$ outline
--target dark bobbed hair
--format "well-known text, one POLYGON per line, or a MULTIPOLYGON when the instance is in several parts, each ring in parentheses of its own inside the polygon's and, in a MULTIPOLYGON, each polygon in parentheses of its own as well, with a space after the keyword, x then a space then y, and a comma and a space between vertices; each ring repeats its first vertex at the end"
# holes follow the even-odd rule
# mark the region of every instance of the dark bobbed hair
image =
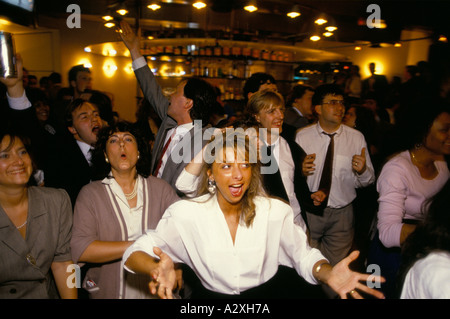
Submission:
POLYGON ((184 96, 189 99, 193 100, 193 106, 190 110, 190 116, 192 120, 201 120, 204 127, 209 123, 210 117, 212 113, 212 108, 216 101, 217 95, 214 87, 207 82, 201 79, 197 78, 188 78, 185 82, 184 92, 184 96))
POLYGON ((128 132, 134 136, 136 140, 139 153, 139 158, 136 164, 137 173, 145 178, 150 175, 150 153, 148 144, 136 124, 126 121, 119 121, 116 123, 102 128, 98 133, 97 140, 92 156, 92 161, 94 173, 94 180, 100 180, 106 177, 108 177, 111 170, 111 165, 105 161, 106 146, 107 142, 111 135, 117 132, 128 132))
POLYGON ((273 76, 267 73, 259 72, 255 73, 253 73, 247 80, 245 83, 243 88, 244 98, 247 102, 248 98, 248 93, 253 93, 259 91, 260 86, 268 82, 271 83, 276 84, 276 81, 273 76))
POLYGON ((323 99, 324 99, 326 95, 337 95, 344 96, 344 93, 340 86, 339 86, 335 84, 325 84, 318 86, 315 90, 315 92, 312 98, 312 104, 313 106, 320 105, 323 103, 323 99))
POLYGON ((431 97, 418 99, 415 103, 409 106, 406 112, 404 112, 402 120, 398 124, 398 128, 399 136, 403 144, 400 149, 402 150, 411 149, 419 144, 423 144, 436 118, 443 113, 450 113, 450 106, 448 102, 438 97, 431 97))
MULTIPOLYGON (((11 123, 7 123, 4 125, 0 125, 0 144, 6 136, 10 136, 10 142, 5 149, 0 149, 0 152, 7 151, 11 149, 14 144, 16 139, 19 139, 24 145, 31 159, 33 170, 37 169, 35 163, 36 163, 34 154, 32 150, 30 137, 20 130, 16 129, 11 123)), ((30 178, 28 182, 28 186, 36 185, 34 178, 30 178)))

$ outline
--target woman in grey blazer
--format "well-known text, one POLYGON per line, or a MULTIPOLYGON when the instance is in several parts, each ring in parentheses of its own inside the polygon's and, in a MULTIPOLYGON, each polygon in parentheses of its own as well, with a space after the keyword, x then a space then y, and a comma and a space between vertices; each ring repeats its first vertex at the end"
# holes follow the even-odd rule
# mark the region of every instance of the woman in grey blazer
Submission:
POLYGON ((32 161, 27 149, 24 144, 23 139, 11 131, 3 128, 0 134, 0 282, 0 299, 25 298, 41 299, 52 298, 77 298, 77 290, 75 284, 71 258, 70 243, 72 224, 72 210, 69 196, 64 190, 28 185, 33 169, 32 161))

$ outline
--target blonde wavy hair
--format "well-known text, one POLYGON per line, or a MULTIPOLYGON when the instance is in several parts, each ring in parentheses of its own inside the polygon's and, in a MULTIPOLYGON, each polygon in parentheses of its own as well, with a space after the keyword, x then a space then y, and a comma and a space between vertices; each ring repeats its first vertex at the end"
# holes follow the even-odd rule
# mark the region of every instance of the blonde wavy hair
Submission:
POLYGON ((243 130, 229 128, 223 131, 222 134, 214 135, 208 145, 205 153, 210 154, 210 158, 205 159, 200 175, 200 181, 197 194, 200 196, 210 193, 208 189, 208 182, 209 180, 208 171, 212 170, 212 165, 217 161, 220 153, 226 162, 225 153, 226 147, 233 147, 236 159, 249 162, 251 169, 251 179, 250 184, 241 201, 242 205, 240 220, 248 227, 252 225, 256 212, 254 200, 256 196, 266 196, 262 183, 260 172, 260 164, 258 160, 249 160, 256 159, 256 147, 243 130))

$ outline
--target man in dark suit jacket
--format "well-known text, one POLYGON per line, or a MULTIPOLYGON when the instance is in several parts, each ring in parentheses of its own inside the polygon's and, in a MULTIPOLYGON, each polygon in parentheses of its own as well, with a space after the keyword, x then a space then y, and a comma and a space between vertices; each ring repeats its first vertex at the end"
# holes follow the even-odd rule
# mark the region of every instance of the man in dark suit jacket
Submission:
MULTIPOLYGON (((144 95, 156 112, 162 121, 156 137, 152 152, 151 170, 154 175, 165 180, 176 190, 175 184, 178 177, 184 168, 209 140, 203 140, 204 132, 208 127, 212 107, 216 101, 216 94, 214 88, 205 81, 195 78, 184 79, 178 84, 176 92, 172 94, 169 101, 163 94, 161 88, 140 52, 140 38, 134 34, 127 22, 121 21, 122 32, 120 34, 132 57, 134 71, 144 95)), ((184 195, 178 192, 180 196, 184 195)))
POLYGON ((68 105, 66 112, 66 123, 67 131, 62 138, 62 142, 50 150, 49 159, 49 164, 44 172, 46 186, 66 189, 74 206, 79 192, 81 188, 90 182, 93 176, 91 168, 91 150, 96 142, 98 131, 102 128, 103 124, 96 106, 82 99, 76 99, 68 105))
POLYGON ((295 141, 295 136, 296 130, 306 126, 310 124, 314 119, 312 108, 312 97, 314 93, 314 89, 312 87, 304 85, 297 85, 293 87, 293 88, 287 99, 287 107, 284 115, 283 130, 283 136, 286 140, 291 141, 295 141))

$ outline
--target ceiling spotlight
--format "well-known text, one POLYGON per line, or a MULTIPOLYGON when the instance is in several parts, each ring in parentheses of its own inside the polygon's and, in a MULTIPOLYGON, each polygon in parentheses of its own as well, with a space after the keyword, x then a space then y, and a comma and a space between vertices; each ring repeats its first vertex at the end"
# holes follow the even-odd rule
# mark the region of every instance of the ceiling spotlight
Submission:
POLYGON ((322 25, 328 22, 326 19, 322 18, 317 18, 319 19, 315 20, 315 23, 319 25, 322 25))
POLYGON ((115 25, 116 24, 112 22, 108 22, 104 24, 105 27, 110 28, 114 27, 115 25))
POLYGON ((114 19, 111 15, 104 15, 106 16, 102 16, 102 19, 106 21, 110 21, 114 19))
POLYGON ((150 9, 154 11, 155 11, 161 8, 161 7, 158 3, 154 2, 151 3, 151 4, 147 6, 150 9))
POLYGON ((129 11, 125 8, 120 8, 116 10, 117 13, 123 16, 124 14, 125 16, 128 12, 129 11))
POLYGON ((122 16, 127 14, 128 13, 127 6, 126 8, 125 4, 123 0, 122 3, 117 7, 116 12, 121 15, 122 15, 122 16))
POLYGON ((438 39, 438 41, 442 42, 447 43, 448 41, 447 37, 443 35, 440 35, 438 39))
POLYGON ((319 41, 321 39, 320 36, 316 35, 314 35, 310 37, 310 40, 313 41, 319 41))
POLYGON ((322 34, 326 37, 330 37, 334 34, 331 32, 326 32, 322 34))
POLYGON ((403 45, 399 42, 398 42, 394 44, 394 47, 400 47, 403 45))
POLYGON ((327 26, 325 29, 330 32, 335 32, 333 31, 337 30, 337 27, 333 26, 327 26))
POLYGON ((291 18, 295 18, 301 15, 298 5, 294 5, 291 11, 287 13, 287 17, 288 16, 291 18))
POLYGON ((191 5, 197 9, 201 9, 206 7, 206 3, 203 1, 196 1, 191 5))
POLYGON ((360 46, 356 46, 354 49, 358 51, 362 49, 360 46))
POLYGON ((244 8, 245 10, 249 12, 253 12, 258 10, 258 8, 256 4, 256 1, 250 1, 244 8))

